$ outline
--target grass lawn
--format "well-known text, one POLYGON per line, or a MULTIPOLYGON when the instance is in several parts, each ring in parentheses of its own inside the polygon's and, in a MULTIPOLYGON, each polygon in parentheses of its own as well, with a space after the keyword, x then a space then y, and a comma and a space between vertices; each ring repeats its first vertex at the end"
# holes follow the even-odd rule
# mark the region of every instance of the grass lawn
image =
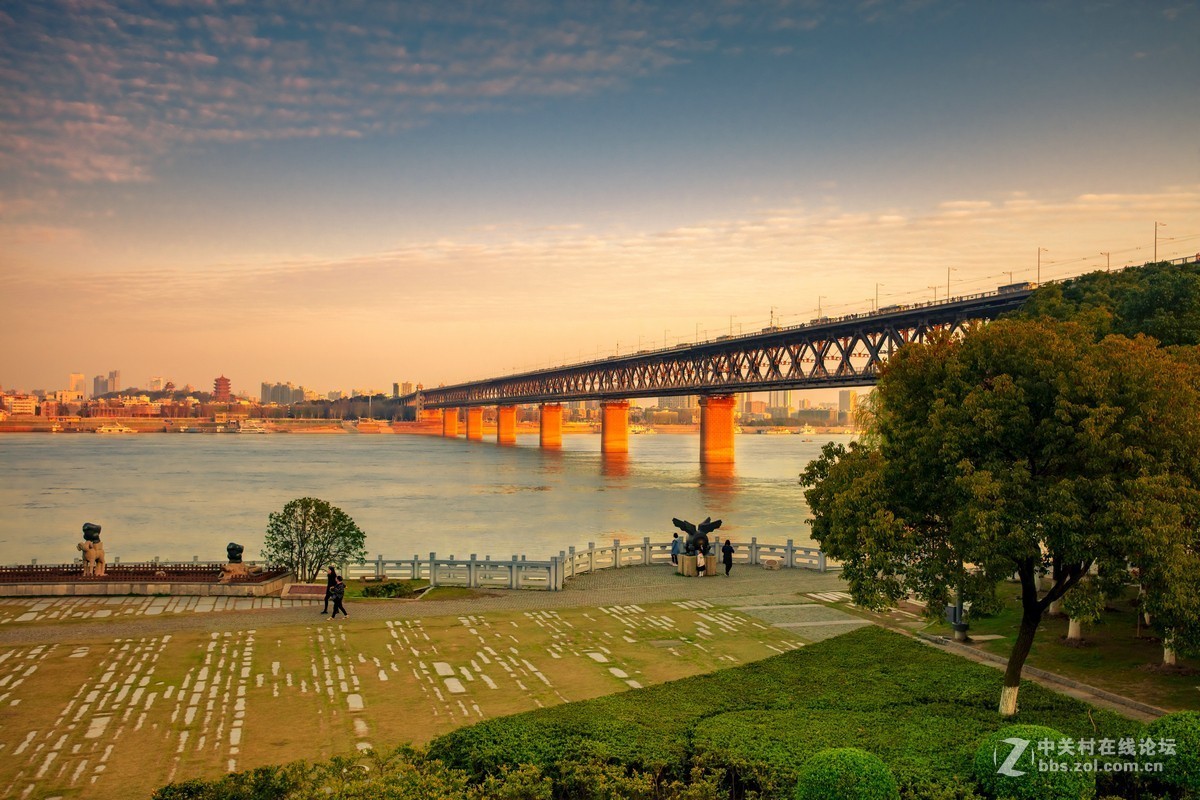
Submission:
MULTIPOLYGON (((1026 664, 1033 666, 1143 702, 1169 710, 1200 710, 1200 660, 1179 659, 1179 665, 1184 668, 1174 675, 1152 669, 1162 661, 1162 646, 1152 631, 1141 626, 1141 637, 1137 636, 1137 615, 1128 596, 1111 603, 1099 622, 1084 628, 1085 646, 1073 647, 1064 643, 1068 625, 1067 617, 1044 617, 1026 664)), ((1017 584, 1005 583, 999 589, 1005 605, 1003 611, 995 616, 971 620, 970 636, 999 635, 1005 638, 975 643, 978 648, 1007 658, 1015 639, 1021 615, 1017 584)), ((948 636, 952 633, 946 623, 928 625, 927 631, 948 636)))

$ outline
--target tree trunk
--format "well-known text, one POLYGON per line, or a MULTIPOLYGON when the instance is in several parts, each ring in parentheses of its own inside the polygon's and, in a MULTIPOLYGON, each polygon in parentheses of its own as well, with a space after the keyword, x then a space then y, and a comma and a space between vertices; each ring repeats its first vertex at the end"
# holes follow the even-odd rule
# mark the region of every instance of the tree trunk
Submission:
POLYGON ((1047 612, 1052 616, 1059 616, 1062 612, 1062 604, 1061 599, 1052 601, 1047 612))
POLYGON ((1015 687, 1003 686, 1000 700, 999 711, 1002 717, 1010 717, 1015 715, 1017 711, 1017 699, 1019 687, 1015 687))
POLYGON ((1023 666, 1030 650, 1045 607, 1038 599, 1038 583, 1034 562, 1028 560, 1018 564, 1018 573, 1021 579, 1021 592, 1022 616, 1017 637, 1010 655, 1004 676, 999 708, 1002 717, 1011 717, 1017 713, 1017 699, 1023 666))
POLYGON ((1003 716, 1013 716, 1017 710, 1017 697, 1024 663, 1030 651, 1043 612, 1035 604, 1034 608, 1025 607, 1017 636, 1005 672, 999 712, 1003 716))
POLYGON ((1068 641, 1081 641, 1081 623, 1076 619, 1072 617, 1069 621, 1069 625, 1067 637, 1068 641))
POLYGON ((1173 645, 1173 636, 1171 631, 1167 631, 1163 639, 1163 666, 1176 666, 1176 654, 1173 645))

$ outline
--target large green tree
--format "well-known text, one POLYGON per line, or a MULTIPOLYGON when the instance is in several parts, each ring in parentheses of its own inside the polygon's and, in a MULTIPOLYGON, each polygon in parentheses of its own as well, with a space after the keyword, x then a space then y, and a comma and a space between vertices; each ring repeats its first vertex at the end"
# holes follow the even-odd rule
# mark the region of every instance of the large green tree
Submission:
POLYGON ((312 582, 321 569, 328 566, 366 558, 365 534, 349 516, 339 508, 319 499, 306 497, 289 501, 281 511, 270 514, 262 554, 268 562, 285 565, 303 582, 312 582))
POLYGON ((990 600, 998 583, 1015 574, 1019 578, 1022 618, 1004 678, 1000 713, 1015 714, 1022 668, 1044 613, 1097 565, 1104 570, 1126 570, 1131 562, 1149 568, 1183 536, 1183 523, 1167 533, 1157 524, 1173 515, 1192 520, 1191 494, 1156 491, 1161 486, 1200 487, 1199 381, 1189 359, 1160 348, 1152 339, 1109 336, 1098 342, 1087 327, 1047 320, 1010 320, 975 329, 959 339, 944 334, 899 350, 880 375, 871 431, 863 445, 829 446, 801 477, 813 515, 813 535, 830 556, 841 560, 855 601, 878 608, 912 592, 937 608, 959 593, 966 599, 990 600))

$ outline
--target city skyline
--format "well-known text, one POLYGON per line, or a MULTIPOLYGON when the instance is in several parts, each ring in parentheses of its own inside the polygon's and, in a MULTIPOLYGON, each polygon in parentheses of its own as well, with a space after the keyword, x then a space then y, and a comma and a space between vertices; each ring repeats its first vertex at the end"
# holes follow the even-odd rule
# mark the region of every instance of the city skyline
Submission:
POLYGON ((1194 140, 1200 11, 1173 4, 780 3, 429 5, 314 7, 282 1, 265 10, 222 4, 21 4, 0 10, 0 278, 0 314, 36 344, 0 355, 0 387, 55 388, 70 373, 163 376, 204 388, 221 374, 246 395, 272 374, 320 387, 389 387, 398 379, 447 384, 817 317, 991 289, 1012 280, 1044 279, 1200 252, 1200 150, 1194 140))

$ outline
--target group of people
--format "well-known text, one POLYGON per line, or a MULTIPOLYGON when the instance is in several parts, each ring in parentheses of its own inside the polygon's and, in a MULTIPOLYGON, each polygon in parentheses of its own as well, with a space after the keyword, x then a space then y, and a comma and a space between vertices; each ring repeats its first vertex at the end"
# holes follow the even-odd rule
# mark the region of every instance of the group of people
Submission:
POLYGON ((333 613, 330 618, 336 618, 339 610, 345 618, 349 616, 342 602, 345 594, 345 584, 342 576, 338 575, 334 567, 329 566, 327 576, 327 586, 324 598, 324 609, 320 614, 329 614, 329 600, 333 600, 333 613))
MULTIPOLYGON (((704 576, 707 569, 707 556, 710 546, 707 540, 707 536, 702 536, 697 549, 697 576, 704 576)), ((727 538, 721 548, 722 562, 725 568, 725 575, 729 577, 733 561, 733 554, 735 549, 727 538)), ((674 534, 671 549, 671 564, 678 566, 678 558, 685 543, 678 534, 674 534)))

